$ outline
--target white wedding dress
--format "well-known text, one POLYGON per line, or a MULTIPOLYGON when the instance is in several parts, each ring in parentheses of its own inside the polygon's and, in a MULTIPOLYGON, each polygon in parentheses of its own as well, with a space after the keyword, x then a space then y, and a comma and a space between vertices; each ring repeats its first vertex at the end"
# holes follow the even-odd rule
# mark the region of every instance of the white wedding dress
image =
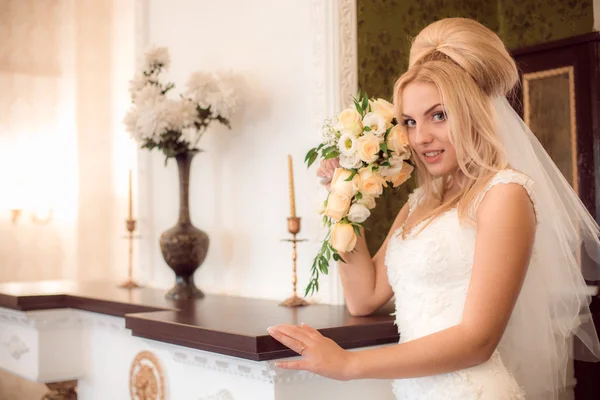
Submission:
MULTIPOLYGON (((386 262, 389 282, 395 294, 395 320, 400 336, 400 343, 411 341, 456 325, 461 321, 473 264, 476 234, 475 227, 460 226, 457 209, 453 208, 440 215, 421 231, 424 221, 411 229, 403 240, 400 227, 390 238, 386 255, 386 262)), ((524 392, 502 361, 500 354, 497 349, 487 362, 471 368, 433 376, 393 380, 393 389, 397 400, 518 400, 526 398, 524 392)), ((497 173, 473 204, 473 213, 489 189, 498 184, 515 183, 524 186, 535 205, 532 181, 525 175, 510 168, 497 173)), ((410 214, 417 206, 423 193, 419 188, 408 197, 410 214)))

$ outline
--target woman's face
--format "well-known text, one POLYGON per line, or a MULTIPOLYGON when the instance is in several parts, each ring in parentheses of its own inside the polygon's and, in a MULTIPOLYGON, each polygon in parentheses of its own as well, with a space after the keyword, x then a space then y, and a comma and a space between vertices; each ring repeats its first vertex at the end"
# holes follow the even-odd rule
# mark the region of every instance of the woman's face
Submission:
POLYGON ((449 130, 446 113, 438 89, 433 83, 411 82, 403 89, 402 98, 403 113, 400 122, 406 126, 409 142, 416 157, 420 159, 431 175, 437 177, 455 173, 459 167, 454 146, 450 143, 449 130))

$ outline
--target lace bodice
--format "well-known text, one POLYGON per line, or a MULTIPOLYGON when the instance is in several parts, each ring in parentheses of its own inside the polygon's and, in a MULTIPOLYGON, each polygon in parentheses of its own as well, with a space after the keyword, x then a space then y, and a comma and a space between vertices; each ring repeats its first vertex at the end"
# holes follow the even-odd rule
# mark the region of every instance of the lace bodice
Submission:
MULTIPOLYGON (((474 257, 476 233, 476 227, 460 225, 457 208, 451 208, 431 221, 423 221, 412 227, 404 239, 401 234, 403 227, 393 233, 389 241, 386 256, 386 263, 389 282, 394 291, 396 308, 395 319, 400 335, 400 342, 407 342, 459 324, 461 320, 470 280, 474 257)), ((470 214, 475 215, 477 208, 489 190, 497 184, 517 183, 525 188, 533 201, 533 182, 525 175, 514 170, 506 169, 496 174, 473 202, 469 210, 470 214)), ((462 395, 461 399, 518 399, 520 389, 514 383, 508 397, 477 397, 462 395)), ((420 203, 424 194, 418 188, 409 197, 409 216, 420 203)), ((436 392, 430 397, 426 396, 420 397, 412 396, 414 388, 402 395, 409 399, 424 399, 435 398, 443 392, 436 392)), ((446 375, 454 377, 448 383, 452 388, 441 389, 456 390, 457 383, 454 378, 461 377, 465 370, 446 375)), ((400 380, 396 388, 419 382, 427 382, 425 386, 432 384, 429 380, 400 380)), ((495 368, 504 369, 497 353, 490 361, 495 368)), ((511 380, 510 374, 505 371, 504 378, 511 380)), ((423 386, 421 393, 431 392, 423 386)), ((439 398, 451 399, 445 395, 439 398)))

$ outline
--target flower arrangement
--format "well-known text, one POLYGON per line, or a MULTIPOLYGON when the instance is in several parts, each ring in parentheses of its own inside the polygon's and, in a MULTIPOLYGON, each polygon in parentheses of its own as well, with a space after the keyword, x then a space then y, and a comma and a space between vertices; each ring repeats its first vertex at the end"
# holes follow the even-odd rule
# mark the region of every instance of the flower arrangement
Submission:
POLYGON ((319 290, 318 281, 320 273, 327 275, 331 258, 340 262, 345 262, 339 253, 352 252, 361 233, 360 229, 370 215, 370 210, 376 206, 376 200, 386 187, 397 187, 407 181, 415 168, 410 159, 411 154, 406 133, 394 117, 393 105, 383 99, 369 99, 367 95, 359 93, 353 100, 353 105, 339 113, 336 118, 327 119, 322 129, 322 142, 306 154, 305 161, 309 168, 319 157, 326 160, 338 157, 341 168, 336 169, 331 182, 330 191, 319 211, 323 218, 323 224, 327 229, 327 233, 311 267, 311 278, 304 295, 312 294, 319 290))
POLYGON ((230 116, 241 102, 234 85, 234 76, 230 74, 195 72, 189 77, 186 90, 175 100, 166 96, 175 86, 173 82, 161 83, 161 73, 170 67, 170 56, 167 48, 162 47, 149 50, 145 55, 145 62, 141 71, 130 82, 129 90, 132 98, 132 107, 125 116, 124 122, 127 130, 141 147, 150 150, 157 148, 163 152, 167 160, 179 154, 196 149, 197 144, 212 122, 216 121, 230 128, 230 116))

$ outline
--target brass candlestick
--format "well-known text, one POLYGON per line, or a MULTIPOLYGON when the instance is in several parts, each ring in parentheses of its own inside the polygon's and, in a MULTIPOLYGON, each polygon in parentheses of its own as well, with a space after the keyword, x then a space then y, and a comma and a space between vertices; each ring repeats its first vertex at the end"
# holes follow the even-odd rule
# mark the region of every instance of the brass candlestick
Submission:
POLYGON ((293 259, 293 276, 292 280, 293 286, 293 293, 292 297, 288 298, 283 302, 278 305, 288 307, 298 307, 310 305, 305 300, 297 296, 297 276, 296 272, 297 266, 296 262, 297 258, 297 243, 306 241, 306 239, 298 239, 296 237, 300 230, 300 224, 301 218, 293 216, 288 218, 288 230, 292 235, 292 239, 284 239, 284 241, 292 242, 293 244, 292 261, 293 259))
POLYGON ((133 263, 133 245, 134 233, 136 226, 136 219, 126 219, 126 226, 128 233, 129 246, 128 269, 128 279, 124 282, 119 285, 120 288, 125 288, 130 289, 143 287, 141 285, 134 281, 132 277, 133 263))

